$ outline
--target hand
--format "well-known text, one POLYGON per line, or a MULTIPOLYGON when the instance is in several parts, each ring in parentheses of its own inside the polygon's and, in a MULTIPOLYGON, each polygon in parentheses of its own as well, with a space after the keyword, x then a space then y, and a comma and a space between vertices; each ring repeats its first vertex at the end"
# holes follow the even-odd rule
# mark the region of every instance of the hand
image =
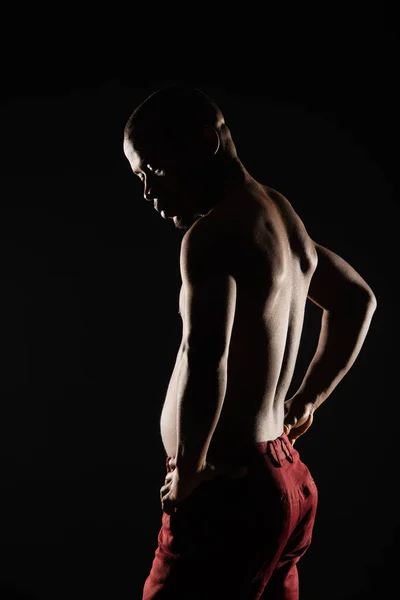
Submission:
POLYGON ((313 422, 313 416, 314 408, 312 402, 305 402, 303 398, 299 395, 295 395, 285 402, 285 410, 286 412, 284 422, 284 430, 293 446, 297 439, 307 431, 313 422))
POLYGON ((248 469, 246 466, 236 467, 219 463, 218 465, 205 462, 203 467, 200 471, 193 473, 181 473, 176 467, 176 462, 173 457, 169 462, 170 467, 175 469, 166 475, 165 481, 165 485, 161 487, 160 494, 162 510, 168 514, 172 514, 182 501, 188 498, 193 491, 204 481, 208 481, 220 475, 230 478, 240 478, 246 476, 248 469))

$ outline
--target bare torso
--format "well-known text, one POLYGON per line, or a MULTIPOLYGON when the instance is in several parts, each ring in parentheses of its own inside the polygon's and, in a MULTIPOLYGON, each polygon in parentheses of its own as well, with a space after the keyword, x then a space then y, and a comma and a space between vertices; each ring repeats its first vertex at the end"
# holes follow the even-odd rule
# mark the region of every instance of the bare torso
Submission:
MULTIPOLYGON (((231 198, 214 209, 211 217, 232 224, 238 237, 238 252, 235 256, 235 276, 237 287, 237 299, 233 329, 229 348, 227 389, 221 414, 210 444, 207 459, 211 462, 218 459, 239 464, 245 456, 247 448, 257 442, 274 439, 283 433, 284 403, 294 370, 301 337, 308 290, 317 261, 316 249, 301 220, 289 202, 279 192, 257 183, 244 192, 231 198)), ((175 456, 177 441, 176 423, 177 383, 182 352, 181 344, 169 384, 161 416, 160 427, 163 444, 168 456, 175 456)), ((185 329, 184 298, 185 290, 182 284, 179 301, 184 333, 185 329)))

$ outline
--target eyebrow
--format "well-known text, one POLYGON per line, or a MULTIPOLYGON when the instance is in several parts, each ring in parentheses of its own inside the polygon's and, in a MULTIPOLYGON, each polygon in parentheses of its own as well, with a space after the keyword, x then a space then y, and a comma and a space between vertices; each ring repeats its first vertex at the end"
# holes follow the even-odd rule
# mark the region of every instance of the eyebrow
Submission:
POLYGON ((138 171, 133 169, 132 170, 134 174, 139 175, 140 173, 144 173, 149 170, 147 167, 147 165, 151 165, 151 163, 149 159, 143 159, 142 162, 143 166, 144 164, 143 168, 138 171))

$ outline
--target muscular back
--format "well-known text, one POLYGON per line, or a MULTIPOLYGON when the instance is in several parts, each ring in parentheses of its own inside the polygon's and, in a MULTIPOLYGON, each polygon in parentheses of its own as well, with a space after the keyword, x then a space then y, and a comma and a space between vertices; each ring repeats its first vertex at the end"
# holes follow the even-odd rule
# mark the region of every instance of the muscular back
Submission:
MULTIPOLYGON (((302 330, 308 290, 317 262, 316 249, 301 220, 289 202, 278 191, 255 183, 248 189, 228 198, 201 220, 202 227, 217 221, 230 228, 235 244, 230 260, 237 287, 236 307, 228 358, 228 382, 223 408, 208 451, 208 459, 240 460, 250 444, 278 437, 283 432, 284 402, 294 371, 302 330)), ((176 386, 180 363, 180 348, 169 385, 161 417, 161 433, 166 452, 170 456, 175 456, 176 436, 176 386)), ((185 331, 184 297, 185 291, 183 284, 180 296, 180 311, 185 331)))

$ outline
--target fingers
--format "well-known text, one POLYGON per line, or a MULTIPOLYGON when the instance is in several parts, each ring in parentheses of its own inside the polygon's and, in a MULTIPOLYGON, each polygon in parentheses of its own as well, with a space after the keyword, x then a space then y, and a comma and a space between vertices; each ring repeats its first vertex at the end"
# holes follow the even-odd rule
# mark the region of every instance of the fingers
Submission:
POLYGON ((162 510, 168 514, 170 514, 169 509, 170 511, 170 503, 169 503, 167 498, 163 498, 162 495, 163 494, 160 494, 161 498, 161 506, 162 510))
POLYGON ((162 486, 160 490, 160 495, 161 505, 162 511, 170 515, 174 512, 175 508, 173 504, 169 501, 168 496, 169 491, 169 486, 162 486))
POLYGON ((293 446, 297 438, 290 434, 292 427, 292 426, 285 424, 284 425, 284 433, 288 436, 289 440, 292 445, 293 446))
POLYGON ((162 501, 163 497, 163 496, 167 495, 170 489, 170 481, 166 482, 160 489, 160 497, 162 501))
POLYGON ((177 508, 177 507, 176 503, 173 503, 168 497, 170 490, 170 485, 165 485, 160 488, 160 495, 161 505, 162 511, 170 515, 176 512, 177 508))
POLYGON ((294 445, 295 441, 308 430, 311 425, 313 421, 313 413, 310 413, 306 421, 298 426, 288 424, 284 423, 284 432, 289 438, 290 442, 294 445))
POLYGON ((313 413, 310 413, 307 419, 304 423, 299 426, 294 428, 296 433, 296 438, 298 437, 307 431, 311 425, 313 421, 313 413))
POLYGON ((164 495, 166 495, 166 491, 168 494, 169 488, 169 486, 165 485, 160 488, 160 497, 162 501, 164 495))
POLYGON ((165 483, 160 489, 160 495, 162 499, 162 496, 167 494, 170 490, 172 477, 172 473, 171 473, 167 475, 165 479, 165 483))

